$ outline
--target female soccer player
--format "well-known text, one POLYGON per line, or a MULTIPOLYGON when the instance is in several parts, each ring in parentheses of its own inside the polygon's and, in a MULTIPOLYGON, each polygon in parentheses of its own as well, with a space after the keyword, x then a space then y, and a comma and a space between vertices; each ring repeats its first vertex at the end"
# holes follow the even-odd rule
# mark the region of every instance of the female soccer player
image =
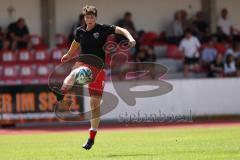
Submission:
MULTIPOLYGON (((71 59, 73 54, 81 47, 82 54, 91 54, 100 58, 105 63, 105 53, 103 48, 107 38, 111 34, 120 34, 126 37, 129 41, 129 47, 134 47, 136 43, 134 39, 131 35, 127 30, 117 26, 109 25, 104 25, 96 23, 97 17, 97 9, 93 6, 85 6, 83 9, 84 18, 86 25, 80 27, 76 29, 76 34, 75 38, 72 43, 70 48, 67 53, 63 56, 61 60, 63 63, 71 59)), ((88 88, 90 96, 90 102, 92 113, 93 115, 93 111, 100 107, 101 97, 102 99, 102 94, 104 86, 105 74, 102 69, 98 74, 97 78, 93 82, 88 85, 88 88)), ((89 131, 90 136, 87 141, 83 146, 87 151, 93 146, 95 137, 99 126, 100 118, 96 118, 91 120, 91 127, 89 131)), ((60 101, 59 97, 57 95, 58 101, 60 101)), ((61 89, 64 91, 64 88, 61 89)))

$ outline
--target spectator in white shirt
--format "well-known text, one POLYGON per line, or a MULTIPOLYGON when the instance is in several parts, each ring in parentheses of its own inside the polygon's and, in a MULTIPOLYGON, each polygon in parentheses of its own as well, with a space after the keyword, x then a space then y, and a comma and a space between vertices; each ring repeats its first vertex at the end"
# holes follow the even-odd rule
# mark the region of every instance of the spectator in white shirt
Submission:
POLYGON ((239 78, 240 76, 240 43, 238 42, 234 42, 233 45, 233 47, 227 50, 227 51, 224 56, 226 62, 226 60, 228 55, 230 54, 234 57, 236 64, 237 70, 237 74, 239 78))
POLYGON ((187 29, 185 34, 185 38, 181 41, 179 48, 179 49, 184 55, 184 77, 187 78, 189 74, 189 70, 192 69, 190 70, 198 71, 199 69, 199 56, 200 58, 199 50, 201 45, 198 39, 192 35, 192 31, 189 29, 187 29))
POLYGON ((232 54, 236 60, 240 57, 240 43, 238 42, 234 42, 232 45, 232 47, 228 49, 224 55, 224 61, 226 61, 227 55, 232 54))
POLYGON ((217 27, 218 35, 217 35, 219 39, 220 40, 230 40, 235 33, 239 34, 239 30, 234 27, 233 24, 232 20, 228 17, 228 11, 225 7, 224 9, 222 9, 220 18, 219 19, 217 25, 218 29, 217 27))
POLYGON ((226 62, 224 64, 224 73, 225 77, 236 77, 237 75, 237 71, 236 64, 234 58, 235 57, 231 54, 228 54, 226 60, 226 62))

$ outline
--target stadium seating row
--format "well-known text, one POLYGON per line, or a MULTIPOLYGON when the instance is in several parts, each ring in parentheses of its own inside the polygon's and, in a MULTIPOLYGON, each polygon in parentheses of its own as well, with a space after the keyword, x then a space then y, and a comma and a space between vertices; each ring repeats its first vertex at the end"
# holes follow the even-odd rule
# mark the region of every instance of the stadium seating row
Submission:
MULTIPOLYGON (((20 82, 20 84, 37 83, 47 83, 49 73, 53 70, 56 65, 60 63, 60 60, 63 55, 68 47, 67 40, 65 36, 60 34, 55 35, 56 41, 56 46, 58 47, 49 50, 43 45, 41 36, 35 35, 31 35, 31 40, 35 50, 30 51, 28 50, 20 50, 15 52, 11 51, 2 51, 0 54, 0 84, 6 84, 20 82)), ((148 33, 142 38, 142 43, 146 45, 152 45, 157 58, 157 62, 170 66, 170 70, 172 74, 176 73, 182 70, 182 62, 183 54, 178 50, 178 46, 173 44, 157 44, 159 36, 152 33, 148 33)), ((112 44, 107 47, 106 65, 108 69, 110 67, 111 55, 119 51, 123 52, 128 55, 128 60, 132 61, 133 56, 131 54, 128 50, 121 51, 124 49, 115 48, 116 44, 112 44)), ((226 52, 227 48, 226 44, 220 43, 216 43, 214 47, 217 49, 218 53, 223 54, 226 52)), ((112 63, 112 67, 116 66, 118 67, 121 60, 117 61, 119 62, 112 63)), ((114 37, 110 37, 109 41, 114 41, 114 37)), ((206 47, 202 44, 202 48, 206 47)))
MULTIPOLYGON (((35 34, 31 34, 33 35, 30 35, 31 43, 33 48, 36 49, 47 49, 47 47, 43 42, 43 40, 41 36, 35 34)), ((69 46, 69 44, 65 35, 61 34, 57 34, 56 33, 55 38, 56 47, 63 49, 64 48, 68 48, 69 46)))
MULTIPOLYGON (((9 64, 1 65, 0 68, 0 83, 3 84, 7 84, 11 83, 15 84, 17 83, 22 84, 26 84, 43 83, 47 84, 49 75, 54 69, 56 67, 57 63, 38 63, 34 64, 14 64, 16 65, 9 64)), ((64 71, 58 70, 57 76, 58 77, 64 77, 65 75, 64 71)))
POLYGON ((65 50, 60 48, 55 48, 49 51, 44 49, 38 49, 33 51, 25 50, 20 50, 15 52, 8 50, 10 51, 2 51, 0 54, 0 62, 3 63, 15 63, 20 62, 18 63, 25 62, 44 62, 48 61, 49 62, 54 61, 58 61, 58 63, 65 52, 65 50))

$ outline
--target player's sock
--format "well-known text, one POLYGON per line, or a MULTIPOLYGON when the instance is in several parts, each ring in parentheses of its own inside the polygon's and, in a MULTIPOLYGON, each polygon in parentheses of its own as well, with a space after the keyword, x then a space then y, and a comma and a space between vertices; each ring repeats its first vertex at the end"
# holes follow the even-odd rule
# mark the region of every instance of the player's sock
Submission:
POLYGON ((89 138, 92 140, 94 140, 97 133, 97 129, 91 128, 89 130, 89 138))

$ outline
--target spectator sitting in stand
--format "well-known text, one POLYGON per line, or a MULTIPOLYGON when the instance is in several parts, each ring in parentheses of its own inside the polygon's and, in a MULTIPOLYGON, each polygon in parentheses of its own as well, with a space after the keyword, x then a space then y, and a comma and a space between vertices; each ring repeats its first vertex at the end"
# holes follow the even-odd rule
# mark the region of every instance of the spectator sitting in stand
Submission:
POLYGON ((218 21, 217 26, 218 24, 217 29, 217 34, 218 40, 224 40, 228 41, 232 39, 232 37, 235 33, 239 34, 240 32, 240 31, 233 26, 233 23, 228 16, 228 11, 225 7, 221 12, 221 16, 218 21))
MULTIPOLYGON (((116 25, 123 28, 127 29, 134 38, 137 39, 138 36, 137 35, 136 29, 134 24, 132 20, 132 13, 128 12, 127 11, 124 15, 124 18, 117 21, 116 25)), ((121 36, 117 36, 117 41, 119 42, 125 39, 121 36)))
POLYGON ((178 45, 184 33, 183 28, 183 26, 181 18, 181 14, 180 12, 176 12, 174 16, 174 20, 170 25, 168 28, 167 33, 167 40, 170 44, 171 43, 178 45))
POLYGON ((73 40, 75 35, 75 31, 77 27, 84 26, 85 24, 84 15, 81 13, 78 18, 78 21, 72 26, 71 31, 68 37, 68 41, 71 43, 73 40))
POLYGON ((235 60, 236 59, 240 57, 240 42, 235 42, 237 43, 234 43, 233 47, 234 55, 235 60))
POLYGON ((189 75, 190 68, 191 69, 197 71, 199 71, 199 50, 201 45, 198 39, 192 35, 192 33, 191 29, 187 29, 185 33, 185 37, 180 43, 179 49, 184 55, 184 76, 186 79, 189 75))
POLYGON ((152 46, 148 46, 150 47, 146 47, 147 53, 147 61, 150 62, 155 62, 156 60, 156 56, 154 52, 154 47, 152 46))
POLYGON ((1 27, 0 28, 0 50, 8 50, 9 48, 9 41, 7 39, 6 35, 1 27))
MULTIPOLYGON (((145 62, 149 59, 147 57, 148 55, 147 51, 148 53, 147 47, 141 46, 138 53, 136 57, 136 62, 145 62)), ((139 68, 141 68, 140 66, 139 68)))
POLYGON ((223 77, 224 64, 223 63, 223 58, 221 54, 217 54, 216 58, 211 64, 209 70, 208 77, 213 78, 219 77, 223 77))
POLYGON ((206 38, 210 36, 208 23, 204 20, 204 17, 203 12, 199 11, 198 13, 197 11, 196 19, 197 20, 193 21, 193 29, 196 35, 200 40, 202 42, 203 42, 207 39, 206 38))
MULTIPOLYGON (((156 60, 156 56, 154 52, 153 46, 149 46, 147 49, 147 61, 150 62, 155 62, 156 60)), ((149 67, 149 73, 151 78, 154 79, 155 79, 155 64, 153 63, 151 63, 149 67)))
POLYGON ((240 58, 240 43, 238 42, 234 42, 232 46, 234 47, 228 49, 226 53, 224 55, 224 61, 226 61, 226 59, 227 55, 232 54, 236 60, 239 56, 240 58))
POLYGON ((124 18, 119 20, 116 24, 116 25, 129 30, 131 34, 134 33, 135 35, 136 31, 135 26, 132 20, 132 14, 130 12, 126 12, 124 15, 124 18))
MULTIPOLYGON (((127 12, 125 13, 123 18, 117 21, 116 26, 117 26, 127 29, 129 32, 133 37, 136 41, 136 45, 135 48, 131 48, 130 51, 134 58, 135 56, 136 58, 136 55, 139 50, 140 45, 139 42, 139 37, 134 24, 132 18, 132 14, 131 12, 127 12)), ((123 36, 118 34, 115 35, 116 41, 118 43, 119 43, 127 39, 123 36)))
MULTIPOLYGON (((155 54, 152 46, 148 47, 145 47, 141 46, 138 53, 136 58, 136 62, 155 62, 156 60, 156 56, 155 54)), ((147 64, 141 65, 143 64, 139 63, 137 65, 138 70, 149 70, 150 75, 153 80, 155 77, 155 65, 151 63, 150 66, 145 65, 147 64)))
POLYGON ((25 20, 22 18, 20 18, 16 21, 18 22, 11 23, 8 27, 8 37, 10 42, 11 48, 12 50, 19 49, 30 49, 31 47, 31 43, 29 34, 29 30, 25 23, 25 20))
POLYGON ((237 42, 233 43, 233 48, 228 49, 224 56, 225 61, 227 59, 227 55, 231 54, 231 56, 232 54, 236 62, 236 66, 238 71, 237 70, 237 75, 240 76, 240 42, 237 42))
POLYGON ((207 46, 203 49, 201 56, 201 58, 202 64, 204 68, 209 69, 210 64, 215 60, 217 55, 217 51, 214 47, 214 40, 211 38, 209 38, 207 46))
POLYGON ((234 61, 234 56, 232 54, 228 54, 226 58, 226 60, 224 64, 224 76, 227 77, 236 77, 237 75, 237 70, 235 60, 234 61))
POLYGON ((188 12, 185 10, 181 10, 179 11, 181 15, 182 24, 183 26, 183 30, 186 31, 188 29, 193 29, 191 28, 192 26, 192 19, 188 19, 188 12))

